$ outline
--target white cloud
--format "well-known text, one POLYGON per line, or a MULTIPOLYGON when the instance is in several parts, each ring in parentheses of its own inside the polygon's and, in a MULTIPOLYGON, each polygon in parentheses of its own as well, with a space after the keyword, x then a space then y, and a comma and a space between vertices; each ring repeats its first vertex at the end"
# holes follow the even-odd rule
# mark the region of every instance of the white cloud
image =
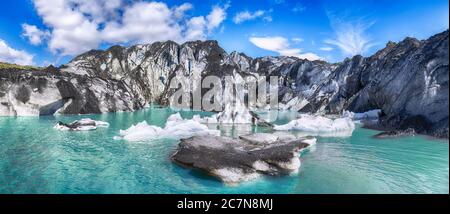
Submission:
POLYGON ((186 12, 192 9, 193 7, 193 5, 189 3, 185 3, 177 7, 174 7, 176 8, 172 11, 174 11, 174 16, 179 19, 184 17, 186 12))
POLYGON ((198 16, 200 17, 194 17, 189 20, 187 25, 186 38, 188 40, 200 39, 204 39, 205 35, 206 20, 205 19, 203 16, 198 16))
POLYGON ((0 62, 5 62, 18 64, 23 65, 32 65, 33 63, 33 55, 30 54, 25 51, 15 49, 10 47, 4 40, 0 39, 0 62))
POLYGON ((292 56, 300 58, 300 59, 317 60, 321 59, 322 58, 313 53, 302 53, 300 48, 291 48, 288 39, 285 38, 280 36, 275 36, 277 37, 250 37, 250 42, 251 42, 258 47, 267 50, 271 51, 276 52, 283 56, 292 56))
POLYGON ((334 50, 334 48, 327 46, 323 47, 321 47, 320 50, 325 51, 330 51, 334 50))
POLYGON ((228 7, 228 5, 223 6, 225 7, 214 6, 211 11, 206 17, 202 16, 192 17, 187 23, 186 29, 183 36, 184 36, 183 40, 204 40, 214 30, 220 26, 222 22, 226 19, 226 10, 228 7))
POLYGON ((45 24, 51 29, 51 36, 48 43, 49 48, 54 52, 58 52, 64 55, 68 55, 77 54, 98 46, 101 40, 99 35, 98 26, 96 22, 98 17, 95 11, 100 11, 100 9, 96 10, 95 8, 100 6, 83 7, 84 4, 78 5, 78 7, 72 6, 79 1, 59 0, 35 0, 34 3, 38 13, 42 18, 45 24), (94 18, 88 18, 85 13, 92 16, 94 18))
POLYGON ((251 12, 247 10, 237 13, 233 18, 233 22, 237 24, 243 23, 243 22, 256 19, 262 17, 263 19, 264 20, 269 22, 272 21, 272 17, 269 15, 270 11, 260 10, 259 10, 252 12, 251 12))
POLYGON ((22 26, 23 31, 22 35, 27 38, 29 42, 33 45, 39 45, 46 39, 47 39, 50 34, 48 31, 44 31, 39 29, 35 26, 24 23, 22 26))
POLYGON ((371 27, 375 23, 371 22, 366 22, 360 19, 354 18, 350 21, 346 21, 343 19, 338 17, 328 13, 331 25, 335 32, 335 38, 325 40, 324 43, 338 47, 342 51, 344 55, 348 56, 352 56, 360 54, 363 54, 376 44, 370 40, 368 35, 366 34, 366 30, 371 27))
POLYGON ((220 24, 225 20, 227 13, 226 15, 226 10, 229 6, 230 5, 225 5, 225 7, 214 6, 211 12, 207 15, 206 20, 207 18, 207 26, 208 32, 210 32, 214 29, 220 26, 220 24))
POLYGON ((318 60, 323 60, 323 58, 314 53, 309 52, 307 53, 301 53, 295 56, 301 59, 306 59, 311 61, 318 60))
MULTIPOLYGON (((173 12, 165 3, 155 2, 139 2, 125 8, 123 16, 121 20, 108 22, 102 32, 103 40, 114 43, 124 43, 130 41, 136 41, 140 43, 146 43, 164 40, 168 40, 181 41, 181 33, 182 29, 173 16, 173 12)), ((178 10, 176 15, 180 16, 179 12, 178 10)))
POLYGON ((225 20, 227 5, 223 7, 218 6, 214 6, 211 11, 207 16, 200 16, 191 18, 185 13, 193 8, 192 4, 186 3, 170 8, 166 3, 160 2, 155 2, 116 0, 93 0, 89 1, 79 0, 34 0, 34 5, 45 24, 50 30, 50 35, 48 41, 48 46, 52 52, 62 55, 75 55, 96 48, 101 44, 120 43, 148 43, 159 41, 172 40, 178 42, 183 42, 187 40, 201 39, 205 39, 216 29, 220 27, 221 23, 225 20))

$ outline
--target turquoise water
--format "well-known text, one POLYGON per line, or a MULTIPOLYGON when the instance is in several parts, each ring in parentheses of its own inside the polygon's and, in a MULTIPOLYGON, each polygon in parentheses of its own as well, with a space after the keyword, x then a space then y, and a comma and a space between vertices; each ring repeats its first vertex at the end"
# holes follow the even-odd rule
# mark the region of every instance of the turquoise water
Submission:
MULTIPOLYGON (((172 139, 163 139, 144 142, 128 142, 121 140, 113 140, 120 130, 129 128, 133 124, 146 120, 150 124, 164 126, 166 118, 174 112, 164 108, 152 108, 131 113, 116 113, 82 116, 9 117, 0 117, 0 193, 449 193, 449 145, 447 140, 436 140, 421 136, 384 140, 378 140, 371 138, 377 131, 359 128, 348 138, 319 138, 316 147, 302 153, 302 165, 298 174, 282 177, 268 177, 234 186, 228 186, 199 172, 183 168, 170 162, 170 156, 179 141, 172 139), (86 117, 109 122, 110 128, 100 128, 94 131, 82 132, 57 131, 51 127, 59 120, 67 122, 86 117)), ((234 136, 247 132, 263 132, 266 130, 253 127, 234 129, 222 129, 224 135, 234 136)), ((287 122, 292 113, 280 115, 278 123, 287 122)), ((189 118, 197 112, 181 111, 182 117, 189 118)))

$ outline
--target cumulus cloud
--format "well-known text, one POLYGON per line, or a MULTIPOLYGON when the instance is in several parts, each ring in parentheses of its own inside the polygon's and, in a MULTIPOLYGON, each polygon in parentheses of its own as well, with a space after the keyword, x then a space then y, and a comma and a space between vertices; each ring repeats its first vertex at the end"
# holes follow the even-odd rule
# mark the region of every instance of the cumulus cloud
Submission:
POLYGON ((163 40, 172 40, 179 41, 181 38, 181 28, 172 15, 180 16, 180 11, 176 11, 176 15, 165 3, 155 2, 138 2, 126 8, 121 20, 108 22, 102 32, 103 39, 109 42, 118 43, 118 42, 123 43, 130 41, 136 41, 140 43, 146 43, 163 40))
POLYGON ((211 12, 207 15, 206 20, 207 18, 207 28, 208 32, 210 32, 216 28, 225 20, 226 16, 226 11, 225 11, 229 6, 228 4, 223 7, 223 8, 218 6, 214 6, 211 12))
POLYGON ((238 13, 237 12, 233 18, 233 22, 237 24, 244 23, 242 22, 253 20, 259 18, 263 18, 263 20, 268 21, 272 21, 272 18, 269 13, 272 11, 259 10, 252 12, 251 12, 247 10, 246 11, 242 11, 238 13))
POLYGON ((221 24, 226 18, 226 10, 228 7, 228 5, 223 6, 225 7, 214 6, 211 11, 207 16, 199 16, 190 18, 187 23, 185 27, 184 36, 183 40, 204 40, 214 29, 218 28, 221 24))
POLYGON ((33 55, 30 54, 25 51, 15 49, 10 47, 4 40, 0 39, 0 62, 5 62, 18 64, 23 65, 32 65, 33 63, 33 55))
POLYGON ((249 39, 251 43, 260 48, 271 51, 276 52, 283 56, 292 56, 300 58, 300 59, 317 60, 321 59, 322 58, 313 53, 302 53, 301 49, 297 48, 291 48, 291 46, 288 39, 285 38, 280 36, 276 36, 274 37, 252 37, 249 39))
POLYGON ((50 34, 48 31, 44 31, 39 29, 35 26, 24 23, 22 26, 23 31, 22 36, 26 37, 30 43, 30 44, 35 45, 39 45, 46 39, 47 39, 50 34))
POLYGON ((193 4, 187 3, 172 7, 169 7, 166 3, 160 2, 155 2, 116 0, 95 0, 91 1, 77 0, 34 0, 35 7, 45 24, 49 29, 49 33, 48 46, 52 52, 62 55, 75 55, 96 48, 101 44, 120 43, 148 43, 159 41, 172 40, 178 42, 183 42, 187 40, 202 39, 206 39, 215 29, 219 27, 226 17, 226 10, 228 6, 214 6, 209 14, 205 16, 201 16, 190 18, 186 13, 193 8, 193 4))
POLYGON ((327 44, 332 45, 337 47, 341 50, 344 55, 348 56, 352 56, 360 54, 363 54, 376 44, 371 41, 370 37, 366 34, 366 30, 370 28, 374 23, 362 20, 363 19, 354 18, 347 20, 330 13, 328 13, 331 25, 335 33, 335 37, 324 41, 327 44))
POLYGON ((97 14, 100 9, 95 9, 99 5, 86 6, 82 6, 91 1, 81 1, 83 2, 64 0, 35 0, 34 3, 38 13, 42 18, 44 22, 51 30, 51 35, 48 44, 51 51, 60 53, 63 55, 71 55, 86 51, 96 47, 101 43, 100 34, 98 30, 98 23, 101 16, 97 14), (82 3, 81 5, 75 3, 82 3))
POLYGON ((186 39, 189 40, 200 39, 204 39, 205 35, 205 31, 206 23, 207 23, 204 17, 202 16, 197 16, 199 17, 194 17, 189 20, 187 24, 186 39))
POLYGON ((174 13, 174 17, 179 19, 184 17, 186 12, 192 9, 193 7, 193 5, 189 3, 185 3, 181 5, 174 8, 173 13, 174 13))

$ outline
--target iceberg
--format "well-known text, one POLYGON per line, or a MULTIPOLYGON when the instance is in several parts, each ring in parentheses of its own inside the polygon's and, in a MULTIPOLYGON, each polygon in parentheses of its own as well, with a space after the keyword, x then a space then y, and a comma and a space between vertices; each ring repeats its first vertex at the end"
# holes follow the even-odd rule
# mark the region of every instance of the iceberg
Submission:
POLYGON ((278 136, 265 133, 251 135, 241 136, 238 139, 214 136, 195 136, 191 138, 182 139, 171 158, 173 162, 185 167, 201 170, 217 178, 227 184, 233 185, 244 182, 256 179, 264 175, 274 176, 288 175, 298 172, 301 163, 300 159, 301 151, 308 148, 317 141, 311 138, 305 139, 280 139, 278 136))
POLYGON ((356 113, 348 111, 344 111, 343 113, 343 117, 347 117, 352 119, 355 120, 378 120, 380 115, 381 115, 381 109, 376 109, 361 113, 356 113))
POLYGON ((115 136, 114 139, 123 139, 129 141, 141 141, 153 138, 162 134, 163 133, 163 129, 159 127, 155 126, 148 125, 146 121, 145 121, 138 123, 125 130, 120 130, 119 132, 119 136, 115 136))
POLYGON ((60 121, 53 127, 56 129, 62 131, 85 131, 94 130, 98 128, 96 127, 108 127, 109 123, 102 121, 96 121, 89 118, 85 118, 68 124, 60 121))
POLYGON ((324 134, 326 136, 346 136, 351 134, 355 128, 355 124, 351 119, 347 117, 334 119, 330 119, 325 117, 305 114, 301 114, 298 119, 291 121, 284 125, 275 125, 274 129, 278 131, 299 131, 307 133, 311 133, 313 135, 320 135, 324 134), (344 135, 341 133, 345 133, 344 135))
POLYGON ((256 122, 253 115, 250 112, 245 106, 236 107, 231 105, 232 104, 226 104, 224 111, 220 112, 209 117, 205 117, 201 118, 198 114, 193 117, 193 120, 197 121, 201 123, 210 124, 251 124, 256 122))
POLYGON ((164 128, 147 124, 146 120, 135 125, 132 125, 129 129, 119 131, 119 136, 114 137, 114 139, 119 140, 121 139, 129 141, 143 141, 152 139, 163 138, 185 138, 193 136, 211 135, 220 136, 220 130, 213 130, 209 129, 206 125, 202 124, 197 121, 193 120, 189 120, 183 119, 179 113, 177 113, 170 116, 169 117, 164 128))

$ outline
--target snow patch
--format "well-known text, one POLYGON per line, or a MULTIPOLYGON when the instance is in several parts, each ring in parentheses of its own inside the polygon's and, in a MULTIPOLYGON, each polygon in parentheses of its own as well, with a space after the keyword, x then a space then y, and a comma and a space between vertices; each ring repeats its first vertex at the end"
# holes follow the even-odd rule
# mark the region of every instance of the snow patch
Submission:
POLYGON ((107 68, 106 64, 103 63, 100 67, 101 70, 104 71, 105 71, 106 67, 107 68))

